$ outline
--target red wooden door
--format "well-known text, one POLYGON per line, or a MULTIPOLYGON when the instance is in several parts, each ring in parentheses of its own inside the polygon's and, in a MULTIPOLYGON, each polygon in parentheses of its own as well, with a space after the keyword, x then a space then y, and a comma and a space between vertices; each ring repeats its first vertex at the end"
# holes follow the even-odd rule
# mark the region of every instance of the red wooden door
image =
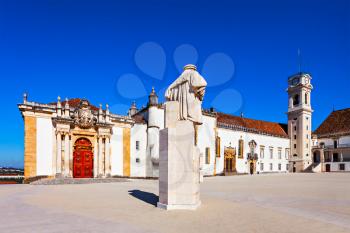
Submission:
POLYGON ((76 143, 73 155, 73 177, 76 178, 92 178, 93 176, 93 156, 92 149, 91 145, 89 141, 85 139, 81 139, 76 142, 76 143))

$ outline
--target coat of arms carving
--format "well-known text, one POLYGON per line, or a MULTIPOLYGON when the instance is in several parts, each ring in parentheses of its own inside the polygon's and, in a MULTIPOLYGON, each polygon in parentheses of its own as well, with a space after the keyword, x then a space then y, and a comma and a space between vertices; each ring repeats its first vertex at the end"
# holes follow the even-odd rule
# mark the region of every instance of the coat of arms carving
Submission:
POLYGON ((77 124, 80 128, 87 129, 92 127, 94 123, 94 116, 90 108, 90 105, 88 101, 86 100, 82 100, 80 103, 79 107, 75 110, 74 116, 75 124, 77 124))

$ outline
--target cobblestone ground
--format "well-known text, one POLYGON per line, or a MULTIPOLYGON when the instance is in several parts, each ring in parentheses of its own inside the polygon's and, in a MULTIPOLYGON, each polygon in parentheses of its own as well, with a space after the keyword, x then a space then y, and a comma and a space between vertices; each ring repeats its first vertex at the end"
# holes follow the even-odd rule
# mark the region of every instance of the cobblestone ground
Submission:
POLYGON ((206 178, 201 187, 202 206, 196 211, 165 211, 155 207, 158 193, 158 182, 154 180, 132 180, 128 182, 70 185, 0 185, 0 232, 105 232, 216 232, 315 232, 319 233, 350 232, 350 173, 326 174, 295 174, 217 177, 206 178))

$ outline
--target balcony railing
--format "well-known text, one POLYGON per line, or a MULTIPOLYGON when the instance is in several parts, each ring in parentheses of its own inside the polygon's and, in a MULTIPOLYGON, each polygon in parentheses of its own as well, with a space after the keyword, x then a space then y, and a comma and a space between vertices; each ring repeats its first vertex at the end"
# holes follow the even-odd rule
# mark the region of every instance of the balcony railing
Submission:
POLYGON ((319 145, 314 146, 311 148, 317 149, 315 148, 326 149, 339 149, 346 148, 350 148, 350 144, 338 144, 335 148, 334 145, 329 145, 325 146, 319 145))

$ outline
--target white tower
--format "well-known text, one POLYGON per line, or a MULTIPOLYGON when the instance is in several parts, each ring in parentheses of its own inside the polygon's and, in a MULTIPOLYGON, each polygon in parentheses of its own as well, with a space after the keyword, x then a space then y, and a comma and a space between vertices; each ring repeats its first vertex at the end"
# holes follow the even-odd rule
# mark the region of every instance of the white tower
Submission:
POLYGON ((148 118, 147 139, 147 143, 146 166, 146 177, 158 177, 159 173, 159 131, 162 126, 163 118, 163 109, 158 109, 158 97, 155 92, 154 87, 149 95, 148 108, 148 118))
POLYGON ((311 134, 312 121, 311 94, 313 87, 311 84, 311 77, 309 74, 300 72, 288 78, 288 89, 287 89, 289 101, 288 113, 288 132, 290 140, 290 149, 289 172, 299 172, 307 170, 311 168, 312 164, 311 147, 312 147, 311 134))

